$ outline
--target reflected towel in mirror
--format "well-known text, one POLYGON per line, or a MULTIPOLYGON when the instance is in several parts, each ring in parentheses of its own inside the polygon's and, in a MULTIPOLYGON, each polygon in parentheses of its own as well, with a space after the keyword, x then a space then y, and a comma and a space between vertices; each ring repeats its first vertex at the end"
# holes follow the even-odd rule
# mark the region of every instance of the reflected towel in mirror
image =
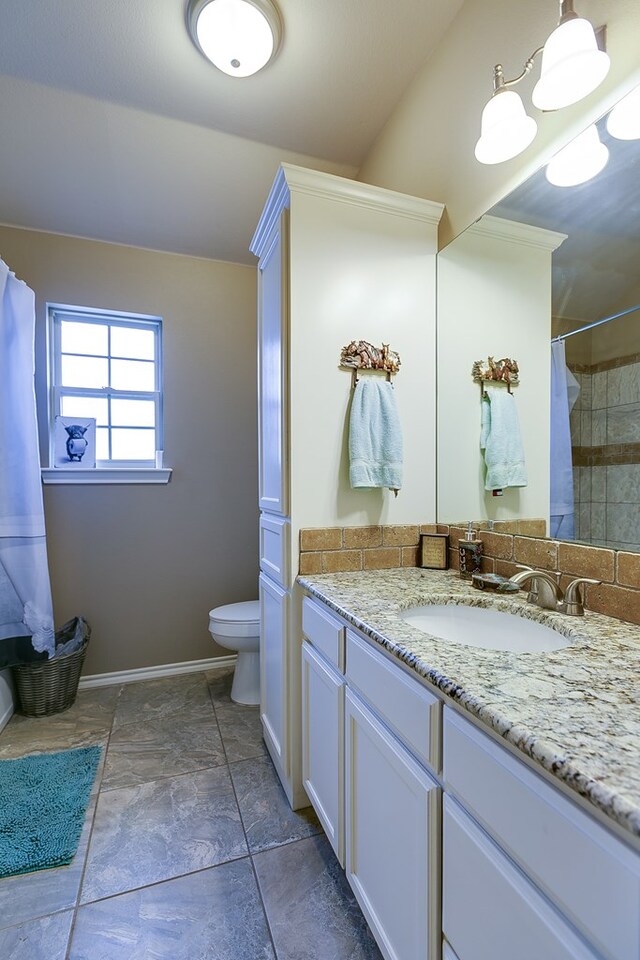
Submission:
POLYGON ((518 415, 514 396, 503 387, 485 386, 485 392, 482 402, 482 417, 480 446, 483 451, 486 466, 485 489, 490 491, 512 487, 523 487, 527 485, 527 475, 518 415))

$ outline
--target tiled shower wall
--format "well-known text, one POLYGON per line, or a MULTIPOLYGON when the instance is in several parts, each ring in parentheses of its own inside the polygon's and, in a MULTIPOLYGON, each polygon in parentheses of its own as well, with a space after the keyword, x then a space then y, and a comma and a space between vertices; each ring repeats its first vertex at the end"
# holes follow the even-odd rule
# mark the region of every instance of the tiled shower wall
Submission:
POLYGON ((640 551, 640 354, 590 366, 573 367, 573 372, 582 389, 571 415, 571 429, 574 467, 575 531, 576 538, 615 549, 640 551))

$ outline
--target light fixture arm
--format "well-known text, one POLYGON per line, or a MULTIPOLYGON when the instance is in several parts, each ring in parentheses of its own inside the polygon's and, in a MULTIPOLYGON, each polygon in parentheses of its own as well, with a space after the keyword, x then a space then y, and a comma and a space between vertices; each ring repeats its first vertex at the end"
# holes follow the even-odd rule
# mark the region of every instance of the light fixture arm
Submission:
POLYGON ((558 24, 558 26, 570 20, 577 19, 579 15, 574 11, 574 0, 560 0, 560 14, 558 24))
MULTIPOLYGON (((505 80, 502 64, 496 64, 494 67, 494 94, 501 90, 514 86, 527 76, 531 71, 534 65, 535 57, 543 51, 544 47, 542 46, 535 50, 525 62, 523 70, 521 74, 512 80, 505 80)), ((566 2, 572 2, 572 0, 566 0, 566 2)))

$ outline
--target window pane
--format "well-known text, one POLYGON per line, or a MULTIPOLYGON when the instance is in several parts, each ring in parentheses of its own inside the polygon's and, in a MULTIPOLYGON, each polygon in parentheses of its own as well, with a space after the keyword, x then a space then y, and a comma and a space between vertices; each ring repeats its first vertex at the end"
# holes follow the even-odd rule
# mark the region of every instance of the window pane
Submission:
POLYGON ((155 366, 152 362, 121 360, 113 360, 111 364, 111 386, 115 389, 126 390, 155 391, 155 366))
POLYGON ((135 400, 113 399, 111 407, 111 421, 113 426, 128 426, 155 427, 155 402, 148 400, 135 400))
POLYGON ((112 460, 155 460, 155 432, 151 430, 119 429, 112 429, 112 460))
POLYGON ((96 433, 96 460, 109 460, 108 437, 108 428, 97 428, 96 433))
POLYGON ((155 360, 154 331, 131 327, 123 327, 113 326, 111 332, 111 355, 115 357, 125 357, 143 360, 155 360))
POLYGON ((104 325, 89 323, 65 321, 61 321, 61 352, 66 353, 76 353, 107 356, 108 352, 108 327, 104 325))
POLYGON ((62 386, 89 387, 100 389, 108 385, 108 360, 89 357, 79 357, 64 355, 61 358, 61 366, 62 386))
POLYGON ((77 396, 63 396, 61 399, 61 415, 66 416, 89 417, 95 418, 98 425, 108 425, 108 402, 106 398, 81 397, 77 396))

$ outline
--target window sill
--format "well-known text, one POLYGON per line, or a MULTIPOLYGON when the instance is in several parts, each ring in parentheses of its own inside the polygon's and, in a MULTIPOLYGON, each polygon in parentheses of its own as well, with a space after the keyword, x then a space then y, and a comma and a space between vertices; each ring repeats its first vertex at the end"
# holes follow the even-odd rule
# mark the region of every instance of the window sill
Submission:
POLYGON ((41 468, 41 475, 43 484, 169 484, 172 472, 172 468, 123 468, 111 467, 109 468, 75 468, 71 469, 59 468, 41 468))

